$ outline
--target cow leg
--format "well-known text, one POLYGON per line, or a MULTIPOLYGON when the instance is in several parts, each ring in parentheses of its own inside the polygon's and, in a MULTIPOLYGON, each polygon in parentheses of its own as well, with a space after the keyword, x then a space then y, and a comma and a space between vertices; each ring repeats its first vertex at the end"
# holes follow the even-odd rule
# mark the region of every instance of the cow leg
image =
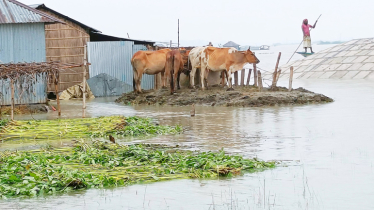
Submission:
POLYGON ((201 82, 202 90, 205 90, 205 83, 204 85, 205 77, 205 72, 206 66, 202 61, 200 71, 200 78, 201 82))
POLYGON ((225 70, 221 72, 222 86, 223 87, 225 87, 226 83, 226 79, 225 76, 226 70, 225 70))
POLYGON ((232 72, 231 68, 228 68, 228 85, 229 89, 232 89, 232 72))
POLYGON ((133 79, 133 83, 134 91, 137 93, 142 93, 141 86, 141 78, 143 77, 139 76, 143 74, 140 72, 144 72, 144 70, 140 70, 139 68, 139 71, 135 71, 134 69, 133 79))
POLYGON ((207 90, 209 86, 208 85, 208 81, 209 71, 206 67, 205 72, 205 76, 204 80, 207 90))
POLYGON ((166 87, 166 83, 167 75, 166 76, 165 71, 162 71, 161 74, 162 84, 162 88, 165 88, 166 87))
POLYGON ((196 67, 193 67, 191 72, 190 73, 190 88, 194 89, 195 88, 195 84, 194 83, 196 71, 196 67))
POLYGON ((178 72, 177 79, 177 87, 179 91, 181 89, 180 84, 180 76, 182 72, 178 72))
POLYGON ((141 84, 143 74, 139 74, 138 76, 137 87, 139 93, 142 93, 141 84))

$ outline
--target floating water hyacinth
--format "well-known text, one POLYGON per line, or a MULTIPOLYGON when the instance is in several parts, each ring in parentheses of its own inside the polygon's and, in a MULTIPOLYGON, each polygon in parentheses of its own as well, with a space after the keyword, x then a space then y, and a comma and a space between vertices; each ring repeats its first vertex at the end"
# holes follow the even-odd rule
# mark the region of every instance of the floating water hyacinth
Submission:
POLYGON ((266 162, 255 159, 246 159, 240 156, 228 155, 222 150, 218 152, 196 152, 183 150, 179 147, 173 147, 161 145, 137 145, 123 146, 100 141, 86 142, 82 140, 77 142, 74 148, 47 148, 43 150, 16 152, 6 152, 0 153, 0 197, 5 199, 14 196, 25 196, 46 195, 81 189, 124 186, 132 184, 184 178, 215 178, 219 176, 232 176, 239 175, 244 171, 262 170, 275 167, 276 162, 266 162))

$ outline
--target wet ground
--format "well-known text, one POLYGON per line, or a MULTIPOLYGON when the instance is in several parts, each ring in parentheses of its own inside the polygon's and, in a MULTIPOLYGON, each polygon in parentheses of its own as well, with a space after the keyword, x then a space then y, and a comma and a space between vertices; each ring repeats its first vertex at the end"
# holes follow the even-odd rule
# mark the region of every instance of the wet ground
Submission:
MULTIPOLYGON (((88 103, 87 116, 122 115, 137 115, 155 118, 162 124, 182 124, 186 130, 183 134, 175 136, 161 136, 143 139, 125 139, 121 141, 175 144, 190 146, 204 150, 218 150, 222 148, 232 153, 238 153, 248 157, 256 157, 266 160, 287 160, 287 167, 278 167, 274 169, 224 180, 179 180, 143 185, 138 185, 110 190, 90 190, 57 196, 43 198, 0 200, 0 209, 163 209, 370 209, 374 209, 374 166, 372 126, 374 122, 374 85, 373 81, 325 80, 295 80, 295 87, 301 86, 312 91, 326 94, 334 99, 334 103, 293 106, 255 107, 240 108, 229 107, 196 106, 196 117, 190 117, 190 106, 126 106, 113 102, 115 98, 97 99, 88 103)), ((62 117, 81 117, 81 101, 64 101, 62 105, 62 117)), ((57 117, 57 113, 33 115, 37 119, 52 119, 57 117)), ((14 147, 14 142, 1 144, 1 147, 14 147)), ((27 116, 16 116, 20 118, 31 118, 27 116)), ((35 146, 41 142, 34 142, 35 146)))
POLYGON ((290 105, 333 102, 333 100, 327 96, 309 91, 302 88, 294 89, 289 92, 287 88, 281 87, 277 87, 273 89, 269 88, 264 88, 260 91, 257 87, 251 86, 237 86, 230 89, 218 85, 211 86, 206 90, 203 91, 199 88, 191 90, 187 88, 178 90, 172 96, 170 93, 170 89, 164 88, 158 90, 144 91, 140 94, 133 92, 124 94, 116 100, 117 103, 137 105, 160 105, 183 106, 195 104, 210 106, 224 106, 247 107, 273 106, 282 105, 290 105))
MULTIPOLYGON (((47 104, 32 104, 30 105, 16 105, 14 108, 14 113, 15 115, 30 114, 43 113, 47 113, 50 109, 51 111, 51 107, 46 105, 47 104)), ((6 117, 11 115, 11 107, 9 106, 1 106, 0 109, 0 115, 6 117)))

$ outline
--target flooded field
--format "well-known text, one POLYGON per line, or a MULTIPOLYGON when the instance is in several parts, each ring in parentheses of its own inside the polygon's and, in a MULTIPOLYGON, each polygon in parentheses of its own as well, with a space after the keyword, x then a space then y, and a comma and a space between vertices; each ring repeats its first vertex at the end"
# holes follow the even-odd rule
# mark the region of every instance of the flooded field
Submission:
MULTIPOLYGON (((374 148, 370 131, 374 120, 374 112, 372 108, 374 101, 374 84, 369 81, 337 81, 325 80, 315 81, 296 81, 298 86, 302 86, 313 91, 322 92, 332 97, 336 102, 320 105, 250 108, 208 107, 196 107, 196 118, 189 117, 189 107, 160 107, 154 106, 132 107, 115 104, 111 99, 97 99, 89 103, 87 112, 92 116, 113 115, 137 115, 151 117, 165 124, 182 124, 186 133, 176 136, 163 136, 147 139, 133 139, 128 141, 156 143, 166 143, 188 145, 205 150, 218 150, 223 147, 229 152, 242 154, 247 157, 257 157, 266 160, 290 160, 287 167, 279 167, 275 169, 226 180, 181 180, 120 188, 109 190, 90 190, 68 195, 42 198, 5 200, 0 201, 0 209, 29 208, 42 207, 49 209, 210 209, 264 209, 303 209, 374 209, 374 203, 371 198, 374 193, 374 171, 373 164, 374 158, 371 152, 374 148)), ((64 106, 63 113, 65 117, 80 117, 80 105, 78 101, 64 106)), ((45 118, 45 115, 37 115, 38 118, 45 118)), ((7 147, 7 142, 1 147, 7 147)), ((51 114, 48 118, 54 118, 51 114)))
MULTIPOLYGON (((244 108, 196 106, 196 117, 190 117, 190 107, 166 106, 138 106, 132 107, 114 103, 115 98, 99 98, 89 102, 87 108, 87 115, 92 117, 97 116, 120 115, 131 116, 135 115, 154 118, 161 123, 170 125, 181 124, 186 132, 176 136, 161 136, 150 138, 123 139, 122 142, 134 142, 174 144, 189 146, 203 150, 218 150, 222 148, 231 153, 241 154, 246 157, 256 157, 266 160, 283 160, 286 166, 280 166, 273 169, 224 180, 178 180, 104 190, 95 189, 56 196, 51 196, 40 198, 0 200, 0 209, 189 209, 343 209, 374 209, 374 179, 374 145, 371 130, 374 123, 374 81, 328 80, 295 80, 294 87, 303 87, 314 92, 321 93, 335 99, 333 103, 314 105, 262 107, 250 107, 244 108)), ((81 118, 81 101, 63 101, 62 106, 62 114, 64 118, 81 118)), ((0 145, 0 149, 35 147, 46 142, 6 142, 0 145)), ((57 113, 53 113, 33 115, 34 119, 57 119, 57 113)), ((31 116, 16 116, 16 119, 31 119, 31 116)), ((288 81, 280 81, 285 87, 288 81)), ((64 144, 64 142, 55 142, 55 144, 64 144)))

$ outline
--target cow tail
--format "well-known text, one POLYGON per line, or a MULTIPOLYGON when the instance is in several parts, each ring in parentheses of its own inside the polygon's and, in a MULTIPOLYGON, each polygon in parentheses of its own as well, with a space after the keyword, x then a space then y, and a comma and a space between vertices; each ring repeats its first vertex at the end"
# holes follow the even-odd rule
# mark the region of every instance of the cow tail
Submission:
POLYGON ((136 84, 135 79, 137 72, 134 66, 134 63, 132 59, 131 62, 133 69, 133 91, 136 91, 136 84))

